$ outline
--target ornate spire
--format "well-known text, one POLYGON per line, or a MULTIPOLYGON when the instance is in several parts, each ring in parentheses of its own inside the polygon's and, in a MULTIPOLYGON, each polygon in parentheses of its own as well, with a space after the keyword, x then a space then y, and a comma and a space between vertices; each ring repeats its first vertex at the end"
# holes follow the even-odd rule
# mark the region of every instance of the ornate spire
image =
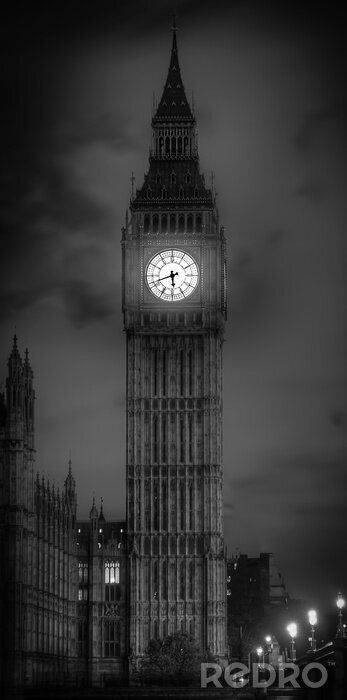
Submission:
POLYGON ((171 56, 167 78, 161 99, 153 118, 153 123, 163 121, 195 121, 187 99, 182 81, 178 57, 176 30, 177 31, 175 18, 172 26, 173 34, 171 56))
POLYGON ((25 353, 25 357, 24 361, 23 368, 24 375, 28 378, 33 378, 33 373, 29 359, 29 353, 28 348, 26 348, 25 353))
POLYGON ((90 515, 90 519, 98 519, 98 512, 96 508, 95 501, 95 496, 93 496, 92 509, 91 507, 90 515))
POLYGON ((13 338, 13 343, 11 353, 9 357, 8 364, 10 368, 14 368, 13 367, 18 365, 22 365, 22 359, 18 351, 17 338, 16 333, 13 338))
POLYGON ((100 508, 99 522, 100 521, 105 521, 105 518, 103 512, 103 497, 101 497, 100 508))
POLYGON ((68 474, 65 480, 65 488, 66 492, 74 492, 75 488, 76 485, 75 480, 72 474, 72 466, 71 457, 68 462, 68 474))

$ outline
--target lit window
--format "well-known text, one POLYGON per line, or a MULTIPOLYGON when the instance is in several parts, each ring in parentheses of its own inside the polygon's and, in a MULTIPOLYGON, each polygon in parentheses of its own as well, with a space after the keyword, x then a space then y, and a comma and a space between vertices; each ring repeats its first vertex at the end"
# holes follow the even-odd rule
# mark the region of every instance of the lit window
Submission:
POLYGON ((105 601, 113 602, 119 598, 119 590, 117 590, 120 580, 120 566, 119 561, 106 561, 104 565, 105 585, 105 601))

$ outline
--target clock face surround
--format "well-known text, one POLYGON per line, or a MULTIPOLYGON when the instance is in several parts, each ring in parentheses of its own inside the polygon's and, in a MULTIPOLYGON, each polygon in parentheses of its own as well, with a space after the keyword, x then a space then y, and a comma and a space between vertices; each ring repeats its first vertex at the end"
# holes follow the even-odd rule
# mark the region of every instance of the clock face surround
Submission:
POLYGON ((191 255, 181 250, 175 249, 166 249, 156 254, 149 262, 146 271, 146 278, 147 284, 152 294, 166 302, 174 302, 182 300, 191 295, 197 287, 199 279, 199 270, 196 262, 191 255))

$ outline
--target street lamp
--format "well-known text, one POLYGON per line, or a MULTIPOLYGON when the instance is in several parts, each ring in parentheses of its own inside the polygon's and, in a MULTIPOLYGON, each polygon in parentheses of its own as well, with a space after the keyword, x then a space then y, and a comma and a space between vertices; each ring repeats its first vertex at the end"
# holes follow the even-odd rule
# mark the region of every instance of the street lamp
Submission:
POLYGON ((337 608, 339 609, 338 617, 339 616, 338 636, 343 637, 343 631, 342 614, 342 610, 345 605, 345 601, 340 592, 336 601, 337 608))
POLYGON ((258 663, 260 663, 260 658, 262 655, 262 664, 264 664, 264 652, 263 648, 259 646, 256 650, 256 652, 258 656, 258 663))
POLYGON ((290 623, 287 627, 287 630, 291 638, 291 642, 290 655, 291 660, 294 661, 296 660, 296 655, 295 644, 294 640, 297 634, 297 624, 293 622, 294 623, 290 623))
POLYGON ((317 614, 315 610, 311 610, 308 612, 308 616, 309 622, 311 626, 311 637, 309 638, 310 644, 310 651, 316 651, 316 647, 315 630, 314 628, 317 623, 317 614))
POLYGON ((266 649, 268 662, 270 662, 270 654, 273 650, 273 646, 272 637, 271 635, 267 635, 265 638, 266 646, 267 644, 266 649))

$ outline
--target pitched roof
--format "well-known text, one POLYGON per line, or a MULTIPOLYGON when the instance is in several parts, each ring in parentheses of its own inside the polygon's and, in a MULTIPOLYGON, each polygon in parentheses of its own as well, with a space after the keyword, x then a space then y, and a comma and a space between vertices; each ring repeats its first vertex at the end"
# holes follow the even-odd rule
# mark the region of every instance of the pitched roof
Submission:
POLYGON ((170 63, 167 77, 162 96, 152 122, 169 121, 195 121, 189 104, 185 92, 182 80, 178 58, 176 31, 176 25, 173 28, 173 37, 170 63))

